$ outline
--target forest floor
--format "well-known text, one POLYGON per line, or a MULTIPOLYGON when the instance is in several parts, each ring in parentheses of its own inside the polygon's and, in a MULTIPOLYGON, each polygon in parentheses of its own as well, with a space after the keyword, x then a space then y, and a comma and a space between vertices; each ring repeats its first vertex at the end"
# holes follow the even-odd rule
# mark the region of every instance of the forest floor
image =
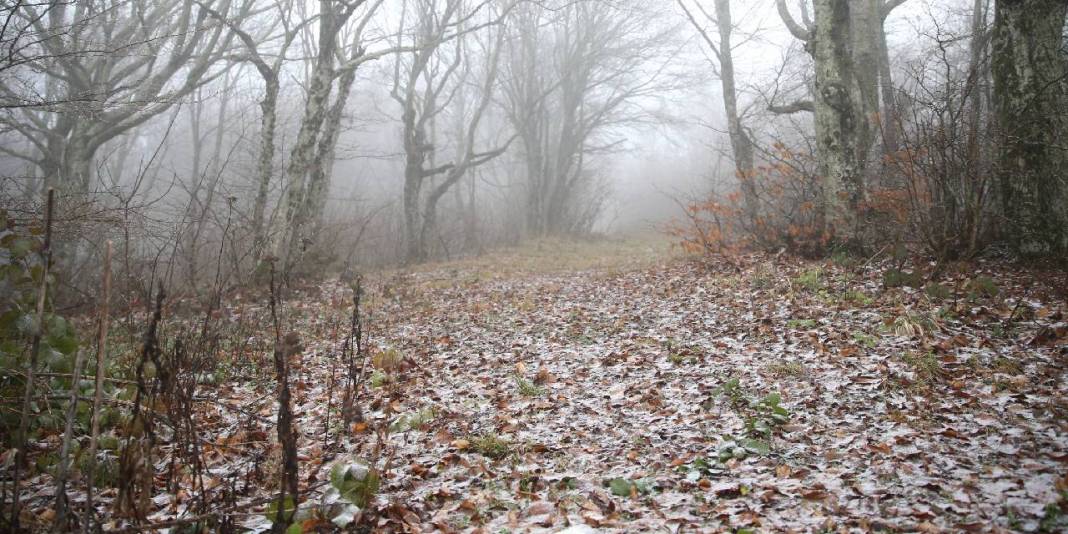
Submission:
MULTIPOLYGON (((571 532, 1057 531, 1068 529, 1068 332, 1065 273, 1025 271, 994 263, 955 264, 927 288, 885 287, 883 262, 813 262, 763 254, 709 262, 679 258, 650 243, 541 243, 476 259, 366 276, 372 361, 361 422, 339 428, 339 357, 351 300, 349 285, 336 281, 289 296, 285 305, 288 327, 301 333, 305 347, 293 363, 301 480, 307 489, 303 509, 329 509, 323 500, 332 465, 345 457, 377 458, 382 480, 379 492, 356 519, 366 529, 402 531, 571 532)), ((210 487, 231 484, 234 472, 256 483, 239 501, 268 496, 276 475, 275 408, 270 380, 251 381, 233 376, 212 389, 213 402, 201 405, 210 487), (257 469, 234 468, 254 457, 257 469)), ((153 521, 171 519, 190 496, 159 489, 153 521)), ((270 526, 263 514, 249 513, 240 522, 251 529, 270 526)), ((328 514, 304 521, 305 531, 330 527, 328 514)))

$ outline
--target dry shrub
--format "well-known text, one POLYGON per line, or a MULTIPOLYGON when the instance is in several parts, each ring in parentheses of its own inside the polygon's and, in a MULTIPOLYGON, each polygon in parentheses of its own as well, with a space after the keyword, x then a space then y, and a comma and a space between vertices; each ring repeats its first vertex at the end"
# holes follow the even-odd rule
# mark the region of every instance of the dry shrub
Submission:
POLYGON ((681 203, 685 220, 676 220, 668 225, 667 231, 684 251, 697 254, 733 254, 750 249, 771 250, 785 249, 791 253, 808 257, 824 255, 831 243, 829 236, 823 231, 821 204, 822 187, 814 171, 815 161, 811 154, 803 150, 790 148, 781 142, 776 142, 769 148, 763 151, 765 162, 754 169, 751 174, 737 176, 740 181, 750 181, 755 198, 752 211, 739 191, 723 194, 712 194, 702 199, 681 203))

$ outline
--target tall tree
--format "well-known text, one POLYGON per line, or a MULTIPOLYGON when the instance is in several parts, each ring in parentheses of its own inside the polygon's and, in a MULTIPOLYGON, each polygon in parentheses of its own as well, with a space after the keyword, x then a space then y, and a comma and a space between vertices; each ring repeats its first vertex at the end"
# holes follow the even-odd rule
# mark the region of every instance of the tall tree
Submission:
POLYGON ((329 186, 336 144, 340 135, 341 119, 355 80, 355 71, 363 64, 394 54, 419 48, 406 46, 390 46, 374 51, 368 50, 364 42, 365 32, 385 0, 319 0, 318 24, 312 51, 313 58, 309 70, 305 101, 296 140, 291 150, 286 171, 286 194, 284 200, 285 225, 282 238, 278 242, 278 256, 283 259, 283 272, 288 274, 301 259, 308 246, 316 240, 312 237, 318 229, 329 186), (350 32, 351 38, 347 43, 344 38, 346 27, 350 32))
POLYGON ((864 121, 852 55, 853 21, 849 0, 813 0, 813 24, 802 27, 791 16, 783 0, 778 0, 779 13, 793 35, 806 42, 806 48, 813 58, 815 66, 813 110, 815 117, 817 158, 823 182, 823 215, 825 232, 848 241, 853 240, 858 230, 859 212, 864 195, 864 178, 860 156, 864 121))
POLYGON ((259 104, 261 114, 258 150, 255 175, 256 193, 253 203, 252 232, 253 236, 253 251, 257 260, 267 249, 267 223, 266 218, 268 198, 275 169, 277 110, 281 86, 280 73, 287 60, 288 50, 305 26, 313 21, 309 18, 293 21, 293 2, 288 0, 275 4, 274 21, 255 35, 251 30, 247 31, 240 26, 241 20, 235 21, 212 9, 206 8, 212 17, 229 26, 244 47, 246 52, 237 56, 240 60, 253 64, 264 85, 264 92, 259 104), (275 29, 280 24, 282 28, 281 34, 275 36, 275 29))
POLYGON ((401 107, 402 134, 405 159, 403 196, 407 262, 422 262, 428 257, 428 239, 436 224, 438 201, 471 169, 489 162, 505 152, 512 140, 488 150, 476 151, 479 128, 496 86, 498 65, 504 32, 498 29, 487 41, 485 74, 477 95, 477 102, 470 118, 464 117, 463 106, 458 106, 460 126, 456 136, 455 159, 442 165, 432 165, 433 157, 437 149, 432 131, 433 122, 446 111, 449 103, 466 104, 468 80, 476 64, 465 43, 476 29, 489 29, 500 24, 511 5, 505 5, 502 13, 490 13, 488 23, 476 24, 472 20, 483 10, 491 10, 482 3, 470 8, 464 0, 412 0, 408 5, 417 19, 413 36, 413 49, 407 58, 399 55, 395 70, 392 96, 401 107), (450 38, 455 46, 442 47, 450 38), (430 191, 423 190, 429 182, 430 191))
POLYGON ((715 56, 715 68, 721 83, 721 87, 736 175, 742 192, 747 223, 754 224, 758 217, 758 202, 754 172, 754 153, 753 142, 745 131, 738 105, 738 92, 735 77, 732 37, 734 29, 729 0, 715 0, 714 14, 710 14, 699 2, 694 4, 697 10, 708 20, 714 23, 719 37, 713 38, 686 4, 685 0, 677 0, 687 19, 694 27, 715 56))
POLYGON ((525 173, 527 233, 537 235, 588 232, 604 203, 603 192, 597 189, 597 175, 591 161, 595 156, 620 148, 624 140, 613 135, 614 127, 648 118, 640 103, 658 98, 672 84, 670 77, 663 76, 664 63, 657 63, 672 29, 653 29, 654 13, 648 6, 634 0, 608 3, 562 0, 519 6, 510 33, 502 83, 505 111, 520 139, 525 173))
POLYGON ((1025 255, 1063 254, 1068 251, 1068 176, 1064 140, 1068 134, 1068 57, 1065 52, 1064 31, 1068 0, 996 0, 992 43, 992 70, 994 81, 994 106, 1000 135, 999 172, 1003 213, 1007 221, 1006 236, 1025 255))

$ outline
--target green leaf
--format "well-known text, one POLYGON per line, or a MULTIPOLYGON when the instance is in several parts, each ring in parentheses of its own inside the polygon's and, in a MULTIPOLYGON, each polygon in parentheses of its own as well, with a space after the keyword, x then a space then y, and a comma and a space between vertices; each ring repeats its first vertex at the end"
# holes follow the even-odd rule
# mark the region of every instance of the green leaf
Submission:
POLYGON ((615 495, 623 497, 628 497, 631 495, 633 484, 628 480, 621 478, 615 478, 609 481, 610 491, 615 495))
POLYGON ((742 446, 747 450, 756 454, 762 455, 766 455, 770 453, 770 446, 766 441, 755 439, 746 439, 742 441, 742 446))
POLYGON ((69 322, 61 316, 54 314, 45 314, 45 321, 46 329, 51 336, 62 336, 70 334, 73 334, 72 329, 69 322))
POLYGON ((331 521, 341 529, 352 523, 355 519, 356 514, 360 513, 360 508, 352 504, 347 504, 331 521))
POLYGON ((0 315, 0 332, 11 331, 16 328, 16 322, 20 315, 19 311, 16 309, 12 309, 0 315))
MULTIPOLYGON (((297 507, 296 506, 292 496, 286 496, 284 502, 283 517, 284 515, 287 522, 291 522, 295 516, 297 507)), ((273 523, 277 517, 279 509, 279 500, 272 500, 268 505, 264 516, 273 523)))
POLYGON ((64 333, 64 335, 50 335, 48 338, 48 344, 53 348, 63 354, 70 355, 76 351, 78 347, 78 343, 76 337, 71 333, 64 333))
POLYGON ((31 240, 24 238, 16 238, 7 246, 12 256, 16 258, 21 258, 28 254, 33 247, 33 243, 31 240))
POLYGON ((17 331, 24 336, 29 337, 33 336, 37 329, 37 325, 34 317, 27 313, 18 317, 15 322, 17 331))
POLYGON ((767 422, 762 420, 757 420, 753 426, 754 430, 765 435, 769 435, 773 432, 770 426, 767 422))
POLYGON ((330 477, 331 484, 345 500, 360 507, 366 507, 377 493, 380 481, 378 473, 361 460, 337 461, 331 468, 330 477))
POLYGON ((331 485, 340 490, 340 488, 344 482, 344 477, 348 470, 348 465, 344 462, 337 462, 331 467, 330 476, 330 481, 331 485))

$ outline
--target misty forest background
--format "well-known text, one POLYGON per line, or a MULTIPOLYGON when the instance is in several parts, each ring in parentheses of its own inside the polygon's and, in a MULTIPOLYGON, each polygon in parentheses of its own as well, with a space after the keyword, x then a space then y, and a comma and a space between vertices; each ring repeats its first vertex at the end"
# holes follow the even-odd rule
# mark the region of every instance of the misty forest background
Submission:
POLYGON ((703 530, 1055 531, 1068 526, 1065 269, 1068 252, 1068 3, 1064 0, 4 0, 0 13, 0 530, 206 531, 703 530))

